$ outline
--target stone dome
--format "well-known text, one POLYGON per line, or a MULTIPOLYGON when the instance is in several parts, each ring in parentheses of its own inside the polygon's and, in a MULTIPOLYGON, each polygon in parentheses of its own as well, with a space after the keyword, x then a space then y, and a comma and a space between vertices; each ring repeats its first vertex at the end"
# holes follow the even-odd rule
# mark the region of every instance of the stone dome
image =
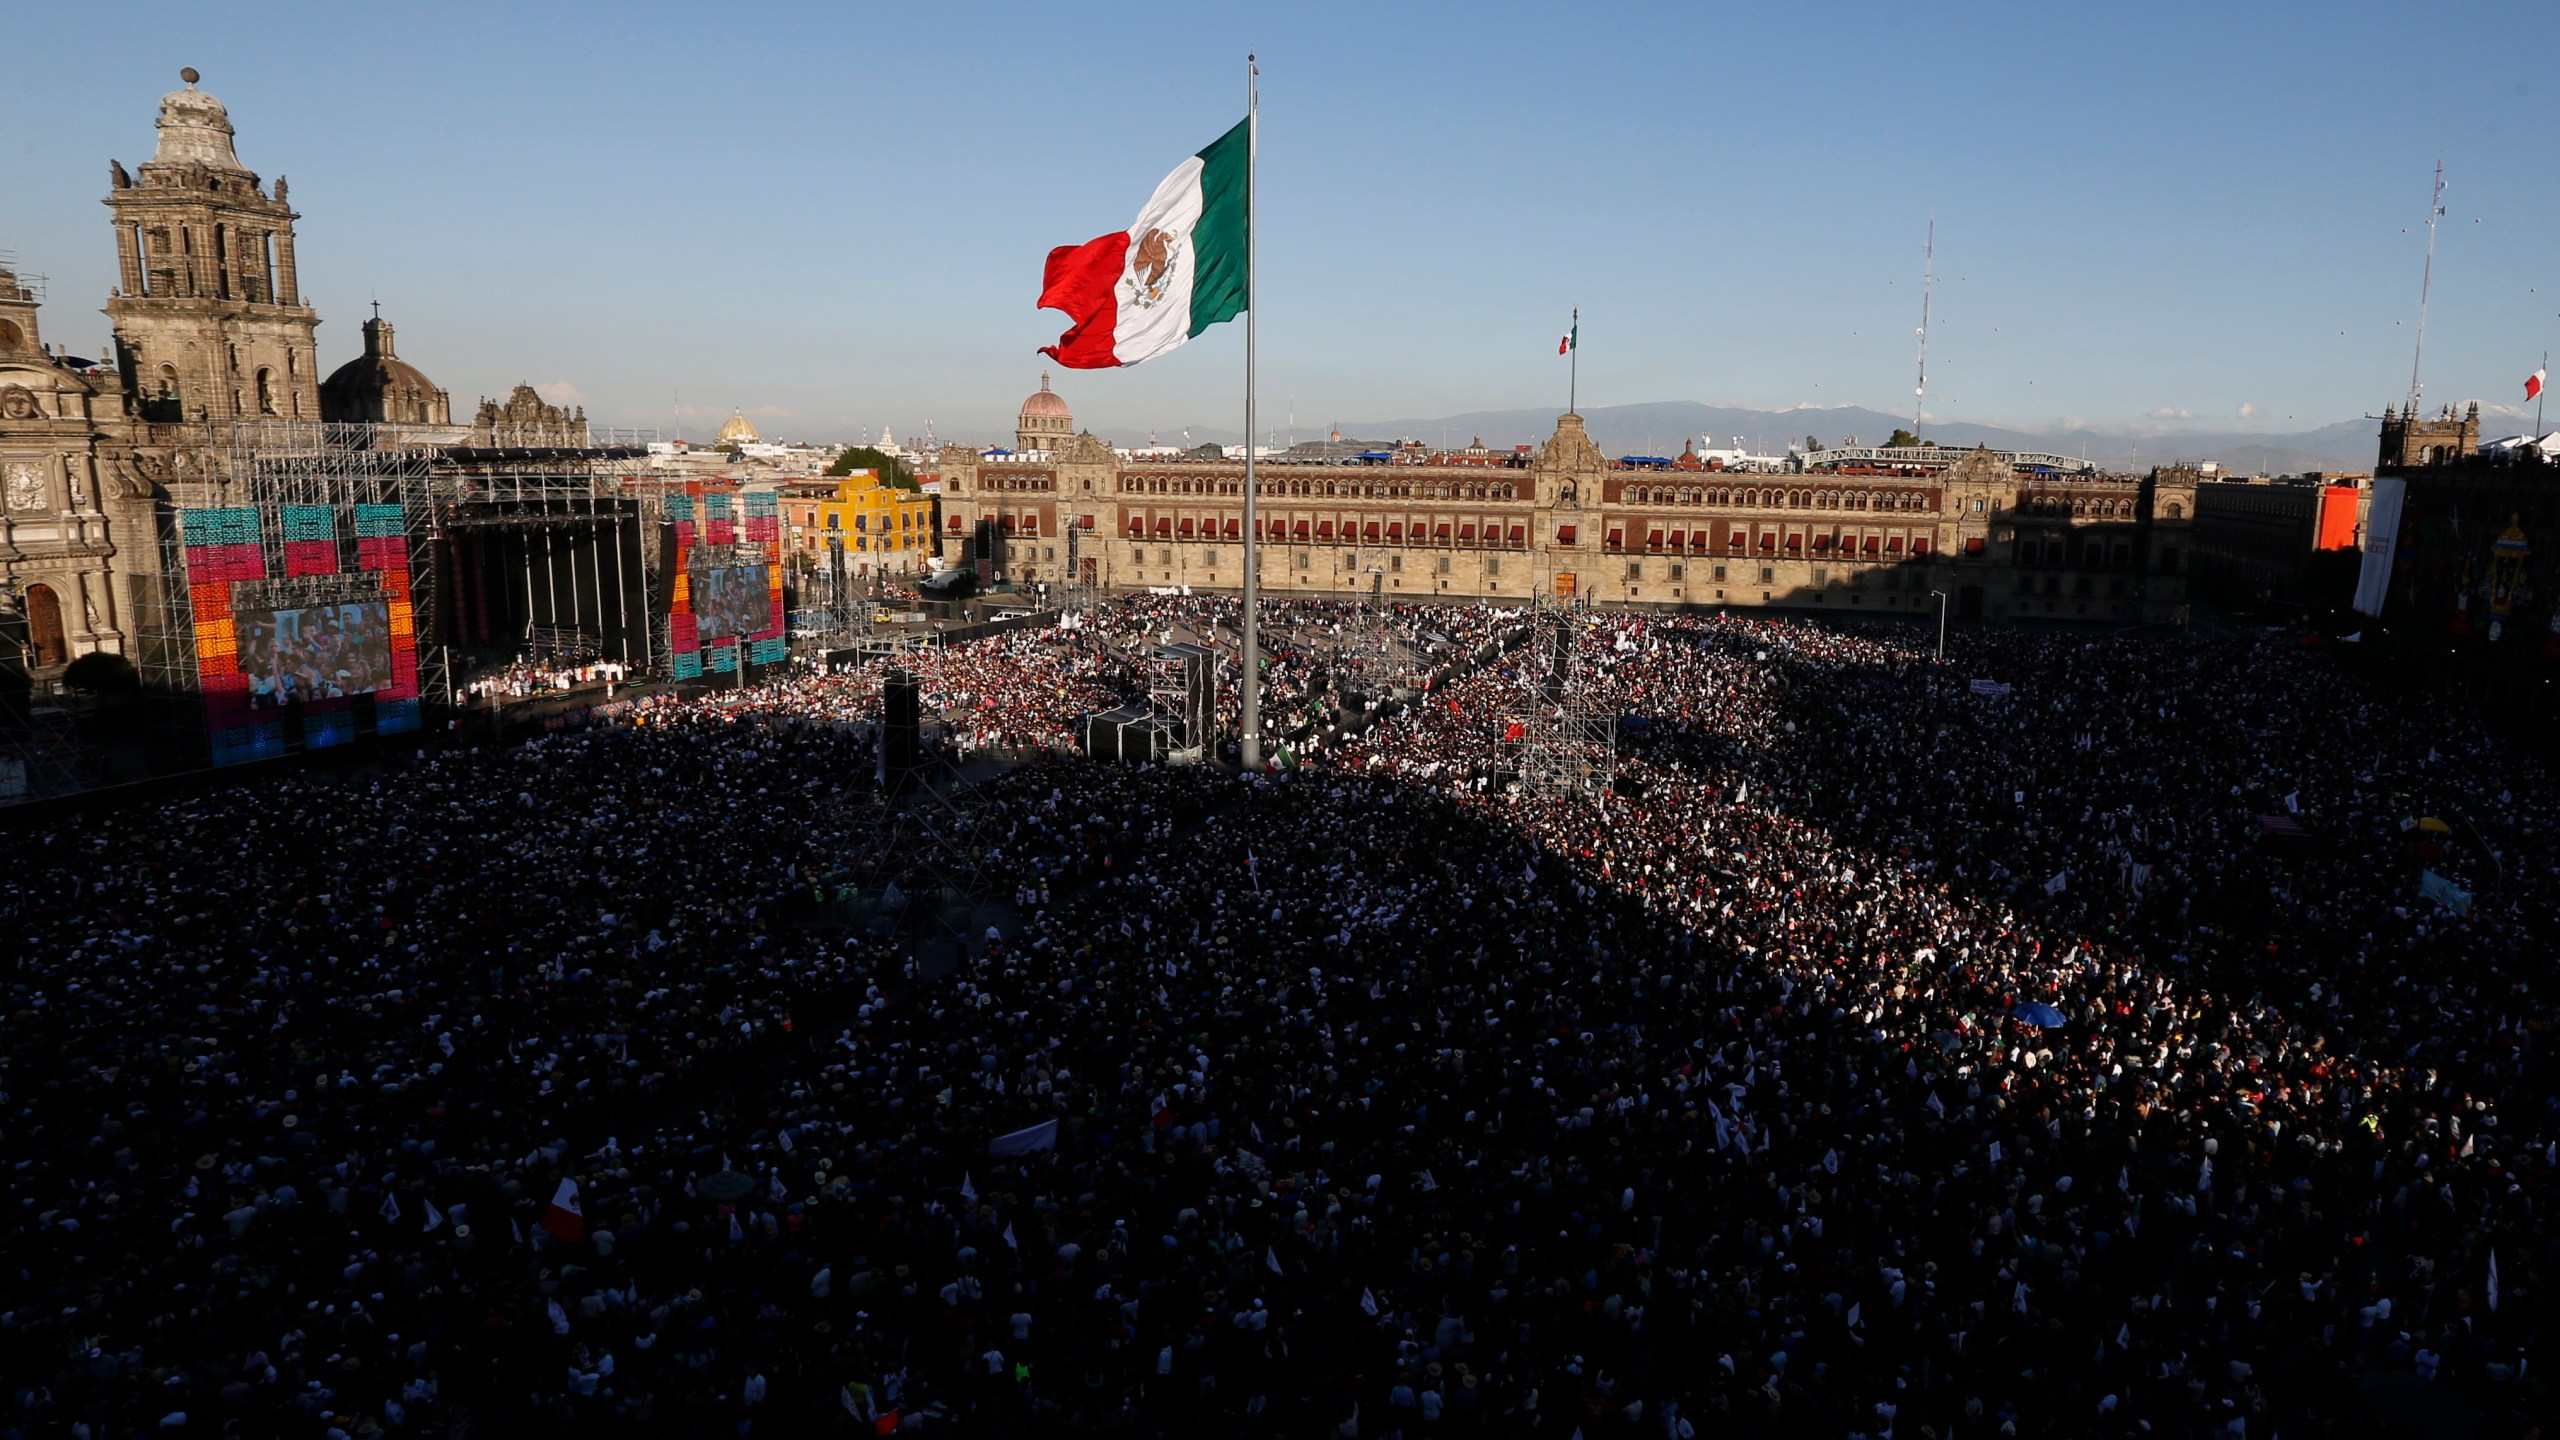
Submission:
POLYGON ((1049 376, 1043 372, 1040 389, 1026 399, 1019 412, 1019 419, 1050 418, 1065 422, 1071 418, 1067 403, 1050 389, 1049 376))
POLYGON ((222 101, 196 88, 197 72, 189 67, 181 72, 185 87, 162 97, 157 123, 158 143, 154 159, 155 164, 199 163, 228 170, 243 170, 234 148, 234 130, 222 101))
POLYGON ((1014 447, 1017 452, 1036 453, 1057 451, 1067 444, 1073 433, 1073 422, 1065 400, 1050 390, 1048 373, 1041 376, 1041 388, 1023 403, 1018 416, 1014 447))
POLYGON ((761 437, 756 428, 743 416, 742 411, 733 409, 732 418, 722 426, 714 441, 715 446, 739 445, 759 442, 761 437))
POLYGON ((449 397, 421 372, 395 355, 393 327, 377 315, 363 325, 365 353, 335 370, 319 387, 322 416, 327 421, 442 425, 450 422, 449 397))

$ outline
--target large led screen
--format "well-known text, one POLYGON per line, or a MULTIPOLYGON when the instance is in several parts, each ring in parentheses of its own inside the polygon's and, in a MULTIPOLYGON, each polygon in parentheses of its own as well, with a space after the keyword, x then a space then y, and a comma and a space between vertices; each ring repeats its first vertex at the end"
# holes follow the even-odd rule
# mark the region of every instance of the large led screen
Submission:
POLYGON ((772 602, 768 564, 749 564, 696 569, 691 576, 691 610, 696 618, 698 638, 705 641, 750 635, 772 628, 772 602))
POLYGON ((239 672, 247 679, 251 706, 268 708, 368 693, 391 686, 392 676, 388 606, 384 600, 372 599, 285 610, 237 610, 239 672))

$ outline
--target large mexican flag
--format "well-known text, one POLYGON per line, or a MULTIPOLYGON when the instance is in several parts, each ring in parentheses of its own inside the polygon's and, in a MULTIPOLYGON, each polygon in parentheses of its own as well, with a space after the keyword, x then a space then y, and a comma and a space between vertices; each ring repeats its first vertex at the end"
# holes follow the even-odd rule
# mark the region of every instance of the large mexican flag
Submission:
POLYGON ((1158 187, 1129 229, 1049 253, 1039 307, 1063 310, 1075 323, 1059 342, 1040 351, 1071 368, 1127 366, 1163 353, 1247 309, 1248 166, 1253 122, 1249 117, 1174 170, 1158 187))

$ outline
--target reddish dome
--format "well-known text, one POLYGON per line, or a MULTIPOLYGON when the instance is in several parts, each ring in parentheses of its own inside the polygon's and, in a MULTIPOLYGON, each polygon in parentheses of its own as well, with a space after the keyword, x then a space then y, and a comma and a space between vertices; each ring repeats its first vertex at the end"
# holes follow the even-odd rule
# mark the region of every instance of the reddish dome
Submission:
POLYGON ((1050 391, 1048 374, 1043 373, 1040 390, 1026 399, 1019 412, 1019 417, 1025 419, 1040 417, 1064 420, 1070 418, 1070 412, 1063 398, 1050 391))

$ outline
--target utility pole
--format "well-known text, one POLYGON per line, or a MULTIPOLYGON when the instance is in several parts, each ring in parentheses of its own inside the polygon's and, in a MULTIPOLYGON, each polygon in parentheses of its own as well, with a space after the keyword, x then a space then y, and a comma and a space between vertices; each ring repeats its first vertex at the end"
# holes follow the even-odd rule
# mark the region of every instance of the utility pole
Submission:
POLYGON ((1246 772, 1261 766, 1260 685, 1257 618, 1259 538, 1256 515, 1255 410, 1255 363, 1259 297, 1254 287, 1260 218, 1254 214, 1256 172, 1258 168, 1258 66, 1250 53, 1247 66, 1248 131, 1247 214, 1247 329, 1243 522, 1245 539, 1240 640, 1242 675, 1240 690, 1240 764, 1246 772))
POLYGON ((2414 416, 2422 389, 2420 374, 2423 356, 2423 346, 2431 288, 2432 262, 2439 220, 2446 212, 2442 202, 2445 186, 2442 163, 2440 158, 2436 165, 2433 191, 2427 224, 2428 240, 2422 279, 2421 307, 2418 319, 2410 396, 2410 411, 2414 416))
POLYGON ((1929 221, 1924 248, 1923 311, 1918 329, 1918 351, 1913 434, 1915 441, 1920 438, 1925 399, 1927 343, 1929 334, 1931 299, 1934 286, 1934 217, 1929 221))

